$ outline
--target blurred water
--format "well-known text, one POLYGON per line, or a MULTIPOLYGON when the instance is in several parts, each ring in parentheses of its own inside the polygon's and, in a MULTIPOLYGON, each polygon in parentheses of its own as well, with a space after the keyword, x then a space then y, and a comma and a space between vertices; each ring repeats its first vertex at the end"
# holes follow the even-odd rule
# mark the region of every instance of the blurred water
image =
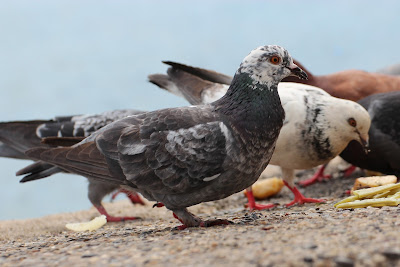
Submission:
MULTIPOLYGON (((167 70, 160 60, 172 60, 212 69, 232 75, 243 58, 251 49, 264 44, 278 44, 285 47, 310 70, 317 75, 352 68, 374 70, 400 61, 398 50, 400 21, 399 16, 400 2, 393 1, 204 1, 41 1, 0 1, 0 121, 50 118, 56 115, 91 113, 120 108, 134 108, 147 110, 186 105, 186 102, 160 90, 146 81, 148 74, 167 70)), ((2 172, 0 192, 0 220, 43 216, 47 214, 77 210, 91 207, 86 195, 86 179, 71 175, 61 175, 35 182, 20 185, 14 175, 15 171, 25 166, 28 162, 0 158, 0 168, 2 172)))

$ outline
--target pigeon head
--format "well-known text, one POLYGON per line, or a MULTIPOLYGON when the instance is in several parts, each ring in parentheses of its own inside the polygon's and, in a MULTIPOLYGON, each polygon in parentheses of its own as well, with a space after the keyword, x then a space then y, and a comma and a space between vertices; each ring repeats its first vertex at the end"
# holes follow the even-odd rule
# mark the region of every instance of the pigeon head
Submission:
POLYGON ((255 83, 265 84, 269 87, 276 85, 283 79, 289 76, 296 76, 301 79, 307 79, 307 74, 296 65, 287 50, 282 47, 275 45, 267 45, 265 46, 261 46, 251 51, 249 55, 244 58, 236 74, 240 74, 245 73, 249 75, 255 83))
POLYGON ((342 138, 344 145, 343 149, 350 141, 354 140, 360 143, 363 147, 365 152, 368 153, 368 142, 369 138, 368 134, 371 124, 371 120, 367 110, 357 103, 349 100, 341 100, 342 104, 338 104, 335 108, 328 116, 334 117, 336 124, 334 128, 337 132, 342 138))

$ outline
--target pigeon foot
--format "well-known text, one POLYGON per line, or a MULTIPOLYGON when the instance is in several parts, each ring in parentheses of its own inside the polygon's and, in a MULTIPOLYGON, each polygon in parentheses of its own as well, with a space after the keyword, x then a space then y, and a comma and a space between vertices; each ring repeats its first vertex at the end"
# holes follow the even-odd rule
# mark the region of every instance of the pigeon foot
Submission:
POLYGON ((245 207, 250 209, 251 210, 260 210, 269 209, 275 207, 275 204, 257 204, 255 201, 255 200, 251 187, 247 188, 245 193, 249 203, 245 204, 245 207))
POLYGON ((300 191, 295 187, 296 186, 292 187, 285 181, 284 180, 285 185, 292 191, 295 197, 293 201, 285 205, 287 207, 291 206, 297 203, 299 204, 310 203, 319 203, 327 201, 323 199, 306 198, 302 193, 301 195, 300 191))
POLYGON ((139 194, 128 190, 122 189, 121 189, 116 192, 112 194, 111 199, 114 200, 117 196, 118 194, 122 193, 126 194, 133 204, 136 204, 145 205, 144 201, 141 198, 139 194))
POLYGON ((330 179, 331 177, 331 175, 325 175, 323 174, 325 167, 325 165, 324 165, 310 178, 299 182, 299 186, 300 185, 304 187, 308 186, 317 182, 321 182, 327 179, 330 179))
POLYGON ((174 228, 178 230, 183 230, 189 227, 210 227, 218 225, 227 225, 232 224, 232 222, 228 220, 224 219, 217 219, 204 221, 202 220, 198 217, 187 211, 187 209, 183 209, 185 210, 174 210, 173 212, 173 216, 183 224, 174 228))
POLYGON ((115 217, 108 214, 108 213, 103 206, 95 206, 95 207, 99 212, 101 214, 106 216, 107 223, 108 222, 118 222, 134 220, 140 219, 140 217, 115 217))
POLYGON ((344 171, 344 177, 348 177, 354 172, 357 167, 353 165, 349 167, 345 170, 344 171))

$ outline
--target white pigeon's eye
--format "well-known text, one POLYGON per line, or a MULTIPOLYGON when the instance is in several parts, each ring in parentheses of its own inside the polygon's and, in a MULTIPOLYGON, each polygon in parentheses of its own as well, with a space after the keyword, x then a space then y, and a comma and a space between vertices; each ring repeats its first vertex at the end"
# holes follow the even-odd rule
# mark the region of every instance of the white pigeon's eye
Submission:
POLYGON ((280 63, 281 62, 281 58, 278 56, 273 56, 269 59, 270 63, 271 63, 276 65, 280 63))
POLYGON ((348 121, 349 125, 353 126, 351 127, 356 127, 357 125, 357 123, 355 119, 353 118, 349 118, 348 121))

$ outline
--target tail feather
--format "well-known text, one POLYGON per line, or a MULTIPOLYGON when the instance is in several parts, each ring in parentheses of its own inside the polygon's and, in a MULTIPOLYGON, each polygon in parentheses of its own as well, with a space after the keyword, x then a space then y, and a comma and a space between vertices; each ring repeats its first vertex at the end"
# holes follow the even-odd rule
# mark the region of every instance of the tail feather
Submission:
POLYGON ((5 145, 0 147, 0 156, 4 157, 8 157, 22 159, 27 159, 24 152, 30 148, 44 145, 40 143, 40 138, 36 135, 37 128, 41 125, 51 121, 40 120, 35 121, 22 121, 6 122, 0 123, 0 141, 5 145))
POLYGON ((30 165, 17 172, 17 175, 26 175, 20 182, 25 182, 44 178, 59 172, 69 172, 84 176, 84 177, 91 178, 108 183, 116 184, 119 185, 124 183, 125 179, 122 179, 115 177, 111 174, 106 161, 104 157, 97 148, 94 143, 86 143, 76 147, 43 148, 35 148, 31 149, 26 152, 27 156, 32 159, 39 160, 39 162, 30 165))
POLYGON ((229 85, 232 81, 232 77, 227 75, 210 70, 194 67, 174 62, 170 61, 163 61, 163 63, 164 63, 171 66, 175 69, 181 70, 185 72, 193 75, 198 77, 202 79, 213 83, 217 83, 229 85))
POLYGON ((227 84, 230 84, 232 78, 229 76, 205 69, 197 68, 173 62, 166 61, 165 63, 171 66, 167 71, 167 75, 159 74, 154 74, 148 76, 150 82, 178 96, 183 97, 190 103, 195 105, 209 103, 215 101, 225 93, 227 89, 227 84))
POLYGON ((23 183, 36 180, 45 178, 57 173, 62 172, 63 172, 63 170, 53 165, 41 162, 37 163, 41 163, 45 166, 31 166, 35 164, 33 164, 26 167, 17 172, 17 175, 22 175, 27 174, 29 175, 24 176, 20 181, 20 183, 23 183))
POLYGON ((54 147, 60 146, 64 147, 68 147, 76 144, 80 142, 85 138, 83 137, 46 137, 41 140, 42 145, 43 144, 45 144, 54 147))
POLYGON ((0 143, 0 157, 12 158, 17 159, 27 159, 27 156, 23 153, 1 142, 0 143))
POLYGON ((161 74, 152 74, 148 76, 149 82, 153 83, 154 84, 163 89, 164 89, 177 96, 184 98, 183 94, 181 92, 171 80, 167 75, 161 74))

